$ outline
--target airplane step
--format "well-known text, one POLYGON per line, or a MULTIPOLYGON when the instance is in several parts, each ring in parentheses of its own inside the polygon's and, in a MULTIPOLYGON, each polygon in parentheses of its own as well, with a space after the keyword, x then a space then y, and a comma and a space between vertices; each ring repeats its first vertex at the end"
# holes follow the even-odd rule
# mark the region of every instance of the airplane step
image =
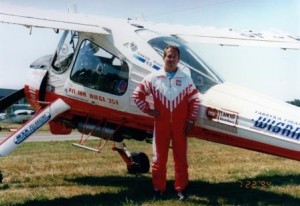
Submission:
POLYGON ((100 151, 101 150, 97 149, 83 145, 84 144, 73 143, 72 145, 80 148, 92 151, 99 153, 100 151))

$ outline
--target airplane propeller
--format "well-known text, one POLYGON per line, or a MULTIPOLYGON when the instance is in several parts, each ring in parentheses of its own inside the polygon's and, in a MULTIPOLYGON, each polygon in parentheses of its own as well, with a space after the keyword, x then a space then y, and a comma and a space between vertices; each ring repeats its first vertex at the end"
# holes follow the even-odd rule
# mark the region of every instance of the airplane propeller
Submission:
POLYGON ((25 88, 21 89, 16 92, 15 92, 12 94, 1 99, 0 102, 0 112, 2 112, 7 108, 13 104, 17 101, 25 97, 25 94, 24 89, 25 88))

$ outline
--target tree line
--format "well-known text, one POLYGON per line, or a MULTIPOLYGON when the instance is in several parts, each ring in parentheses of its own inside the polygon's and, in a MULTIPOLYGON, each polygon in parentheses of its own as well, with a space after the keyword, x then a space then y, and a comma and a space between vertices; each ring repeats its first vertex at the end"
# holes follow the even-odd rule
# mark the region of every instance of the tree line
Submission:
POLYGON ((291 101, 288 101, 286 102, 296 106, 300 107, 300 99, 295 99, 291 101))

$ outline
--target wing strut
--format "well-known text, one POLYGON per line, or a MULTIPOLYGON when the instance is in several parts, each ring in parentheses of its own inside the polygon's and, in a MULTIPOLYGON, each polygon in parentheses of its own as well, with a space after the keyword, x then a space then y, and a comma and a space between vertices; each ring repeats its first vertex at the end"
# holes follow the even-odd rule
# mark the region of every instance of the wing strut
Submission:
MULTIPOLYGON (((123 124, 124 123, 119 124, 117 127, 109 137, 107 138, 106 139, 104 143, 102 143, 102 137, 100 140, 98 147, 96 149, 88 146, 84 145, 86 141, 101 124, 103 123, 104 125, 105 126, 101 127, 101 131, 105 130, 107 122, 105 118, 103 121, 99 121, 94 127, 87 135, 88 136, 84 137, 84 131, 83 132, 81 138, 81 139, 79 143, 73 143, 73 145, 78 147, 92 151, 99 153, 108 141, 109 140, 113 140, 113 135, 120 129, 123 124)), ((85 124, 86 124, 86 126, 89 119, 88 117, 85 124)), ((84 130, 84 127, 83 129, 84 130)))

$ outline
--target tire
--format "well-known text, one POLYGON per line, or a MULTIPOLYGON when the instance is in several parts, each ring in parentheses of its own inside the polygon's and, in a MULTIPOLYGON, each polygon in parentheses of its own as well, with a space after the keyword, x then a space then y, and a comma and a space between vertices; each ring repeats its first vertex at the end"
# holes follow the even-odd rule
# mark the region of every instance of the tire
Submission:
POLYGON ((148 157, 145 153, 141 152, 132 152, 131 154, 131 158, 132 160, 130 165, 127 165, 127 170, 129 174, 135 174, 148 173, 150 168, 149 158, 148 157))

